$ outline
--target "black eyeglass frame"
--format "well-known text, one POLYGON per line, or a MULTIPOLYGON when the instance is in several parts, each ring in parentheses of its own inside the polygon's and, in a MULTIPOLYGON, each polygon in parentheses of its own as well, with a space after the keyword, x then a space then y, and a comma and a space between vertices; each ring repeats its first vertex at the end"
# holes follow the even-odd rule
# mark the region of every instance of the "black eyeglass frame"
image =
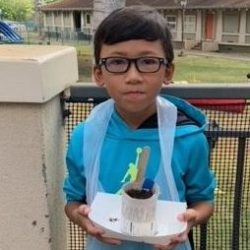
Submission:
POLYGON ((161 67, 161 65, 163 65, 167 66, 168 64, 168 60, 165 58, 149 56, 145 56, 143 57, 134 58, 118 57, 112 57, 100 58, 98 64, 99 67, 104 66, 107 71, 111 73, 117 73, 117 74, 121 73, 125 73, 130 69, 131 65, 131 63, 134 63, 136 68, 138 72, 143 73, 155 73, 159 71, 161 67), (141 71, 138 65, 138 60, 143 59, 148 59, 157 59, 159 62, 158 68, 156 70, 152 71, 141 71), (127 61, 128 62, 127 67, 125 70, 121 71, 110 71, 110 68, 109 70, 106 62, 110 59, 122 59, 127 61))

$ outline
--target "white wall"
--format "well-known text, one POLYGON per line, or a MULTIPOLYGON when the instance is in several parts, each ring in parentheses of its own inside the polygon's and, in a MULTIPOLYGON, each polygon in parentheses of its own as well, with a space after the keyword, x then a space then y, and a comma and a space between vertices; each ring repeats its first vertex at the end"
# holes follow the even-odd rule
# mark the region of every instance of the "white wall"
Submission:
POLYGON ((1 45, 0 50, 0 132, 0 201, 0 250, 66 250, 66 222, 63 210, 64 204, 62 192, 62 184, 64 173, 64 135, 59 94, 72 83, 76 82, 78 76, 76 54, 75 49, 67 47, 25 46, 1 45))

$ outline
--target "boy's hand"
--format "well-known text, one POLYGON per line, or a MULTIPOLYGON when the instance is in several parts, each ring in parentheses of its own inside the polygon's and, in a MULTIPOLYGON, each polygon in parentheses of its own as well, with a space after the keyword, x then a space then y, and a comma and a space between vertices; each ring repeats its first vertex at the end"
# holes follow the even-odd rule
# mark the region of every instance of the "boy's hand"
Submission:
POLYGON ((185 231, 172 239, 170 243, 166 245, 155 245, 156 249, 161 250, 168 250, 172 249, 178 245, 179 244, 185 242, 188 238, 188 234, 191 228, 196 225, 204 223, 206 223, 210 217, 213 213, 213 208, 214 210, 213 204, 211 204, 207 202, 199 202, 201 203, 193 204, 191 208, 187 209, 185 213, 179 215, 178 218, 180 221, 187 222, 187 227, 185 231))
POLYGON ((178 245, 185 242, 188 238, 188 234, 191 229, 196 223, 197 215, 197 211, 193 209, 187 209, 185 213, 179 215, 178 218, 181 222, 187 222, 187 226, 186 230, 182 233, 178 235, 171 239, 170 243, 169 243, 166 245, 155 245, 155 248, 158 250, 169 250, 173 249, 178 245))
POLYGON ((105 233, 102 229, 97 228, 90 220, 88 217, 88 215, 90 211, 90 207, 84 204, 80 204, 73 212, 74 213, 73 218, 74 216, 73 222, 80 226, 80 227, 90 235, 105 243, 110 244, 116 245, 120 245, 122 241, 115 239, 101 236, 105 233))

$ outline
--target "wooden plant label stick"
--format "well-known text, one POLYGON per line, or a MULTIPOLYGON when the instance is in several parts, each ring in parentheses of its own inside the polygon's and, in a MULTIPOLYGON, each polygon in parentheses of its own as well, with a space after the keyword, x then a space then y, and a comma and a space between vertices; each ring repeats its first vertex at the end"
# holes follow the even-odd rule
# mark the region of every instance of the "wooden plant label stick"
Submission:
POLYGON ((139 157, 138 165, 138 169, 136 177, 134 184, 134 188, 137 189, 141 189, 142 182, 143 182, 145 171, 148 161, 150 153, 150 147, 146 146, 142 149, 142 151, 139 157))

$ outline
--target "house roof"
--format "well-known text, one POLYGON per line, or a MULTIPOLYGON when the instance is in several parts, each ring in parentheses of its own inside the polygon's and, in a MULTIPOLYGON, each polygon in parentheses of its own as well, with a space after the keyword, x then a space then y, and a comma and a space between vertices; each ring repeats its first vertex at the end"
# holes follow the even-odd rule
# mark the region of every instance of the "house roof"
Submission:
POLYGON ((41 7, 41 10, 45 10, 43 11, 50 10, 74 10, 91 9, 92 11, 93 7, 93 0, 65 0, 57 2, 48 4, 41 7))
MULTIPOLYGON (((250 8, 250 0, 187 0, 187 7, 185 8, 192 9, 233 9, 250 8)), ((62 0, 62 1, 46 5, 41 8, 42 11, 65 10, 87 10, 85 9, 93 10, 93 0, 62 0)), ((178 0, 153 0, 155 1, 149 0, 127 0, 126 3, 127 6, 137 4, 144 4, 152 6, 156 8, 169 9, 181 9, 180 4, 178 4, 178 0)))
POLYGON ((223 8, 227 9, 240 8, 249 8, 250 6, 250 1, 248 0, 192 0, 188 1, 188 6, 192 7, 192 8, 211 9, 211 8, 215 9, 219 9, 223 8))

